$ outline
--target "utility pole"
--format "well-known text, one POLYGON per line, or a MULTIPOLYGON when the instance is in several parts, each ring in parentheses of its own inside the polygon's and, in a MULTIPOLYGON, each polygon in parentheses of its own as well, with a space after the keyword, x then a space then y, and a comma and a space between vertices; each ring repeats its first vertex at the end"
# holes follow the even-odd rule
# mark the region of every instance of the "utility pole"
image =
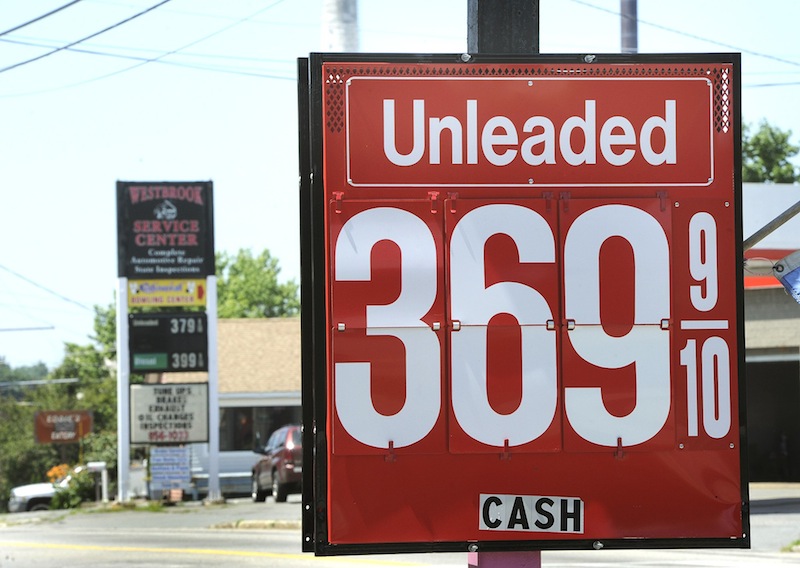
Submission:
POLYGON ((468 53, 535 54, 539 54, 539 0, 468 0, 468 53))
POLYGON ((357 4, 357 0, 324 0, 322 11, 322 50, 328 52, 359 52, 357 4))
POLYGON ((621 30, 621 53, 638 53, 638 29, 637 0, 620 0, 621 30))
MULTIPOLYGON (((486 53, 499 54, 518 54, 539 55, 539 0, 468 0, 468 52, 476 54, 486 53)), ((479 552, 468 552, 468 568, 541 568, 541 551, 519 551, 479 552)))

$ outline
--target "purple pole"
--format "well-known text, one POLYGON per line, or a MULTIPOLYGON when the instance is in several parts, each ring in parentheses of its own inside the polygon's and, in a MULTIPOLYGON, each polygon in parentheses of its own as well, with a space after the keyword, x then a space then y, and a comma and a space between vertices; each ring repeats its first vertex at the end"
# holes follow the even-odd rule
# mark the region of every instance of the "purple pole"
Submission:
POLYGON ((468 568, 541 568, 541 551, 505 551, 503 552, 468 552, 468 568))

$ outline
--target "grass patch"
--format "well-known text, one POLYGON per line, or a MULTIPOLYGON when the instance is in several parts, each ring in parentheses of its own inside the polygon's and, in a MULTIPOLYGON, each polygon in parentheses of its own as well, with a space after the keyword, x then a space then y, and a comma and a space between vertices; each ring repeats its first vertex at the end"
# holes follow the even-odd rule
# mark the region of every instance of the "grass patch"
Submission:
POLYGON ((800 552, 800 540, 795 540, 795 541, 781 549, 782 552, 800 552))
POLYGON ((81 509, 81 512, 93 514, 96 513, 112 513, 128 511, 162 512, 165 508, 161 501, 152 501, 138 502, 130 501, 121 503, 113 502, 105 506, 96 507, 94 502, 89 507, 81 509))

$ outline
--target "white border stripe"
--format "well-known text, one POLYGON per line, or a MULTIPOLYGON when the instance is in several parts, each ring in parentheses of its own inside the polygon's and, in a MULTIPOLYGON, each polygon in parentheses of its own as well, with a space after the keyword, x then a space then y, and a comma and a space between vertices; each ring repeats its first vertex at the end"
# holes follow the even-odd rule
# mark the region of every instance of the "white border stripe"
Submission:
POLYGON ((536 76, 520 77, 395 77, 373 76, 356 76, 348 79, 345 85, 345 122, 347 183, 352 187, 499 187, 537 187, 541 188, 554 187, 709 187, 714 181, 714 130, 713 83, 709 77, 540 77, 536 76), (526 181, 518 183, 466 183, 462 182, 442 183, 354 183, 351 169, 350 132, 350 87, 353 81, 361 80, 400 81, 509 81, 517 82, 522 81, 662 81, 670 82, 685 81, 705 81, 709 88, 708 104, 709 116, 709 138, 710 142, 709 155, 710 160, 708 182, 688 181, 684 182, 650 181, 638 183, 613 182, 597 183, 574 182, 560 183, 530 183, 526 181))

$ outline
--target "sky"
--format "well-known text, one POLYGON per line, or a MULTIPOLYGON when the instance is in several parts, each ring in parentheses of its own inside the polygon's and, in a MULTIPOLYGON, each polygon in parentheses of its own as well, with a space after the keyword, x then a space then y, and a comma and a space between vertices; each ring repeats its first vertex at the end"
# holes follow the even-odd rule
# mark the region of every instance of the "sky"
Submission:
MULTIPOLYGON (((62 361, 65 343, 90 344, 95 307, 113 304, 118 284, 115 181, 214 181, 215 249, 227 252, 268 249, 281 266, 280 280, 300 280, 299 240, 296 60, 322 49, 322 0, 41 0, 0 0, 0 356, 13 367, 43 363, 52 369, 62 361), (69 4, 63 9, 26 26, 19 26, 69 4)), ((742 52, 742 120, 755 126, 763 119, 800 137, 800 38, 796 33, 800 3, 793 0, 670 0, 638 0, 638 44, 640 53, 699 52, 742 52)), ((358 6, 360 52, 459 53, 467 50, 467 0, 360 0, 358 6)), ((540 3, 540 52, 545 53, 616 53, 620 51, 620 0, 545 0, 540 3)))

